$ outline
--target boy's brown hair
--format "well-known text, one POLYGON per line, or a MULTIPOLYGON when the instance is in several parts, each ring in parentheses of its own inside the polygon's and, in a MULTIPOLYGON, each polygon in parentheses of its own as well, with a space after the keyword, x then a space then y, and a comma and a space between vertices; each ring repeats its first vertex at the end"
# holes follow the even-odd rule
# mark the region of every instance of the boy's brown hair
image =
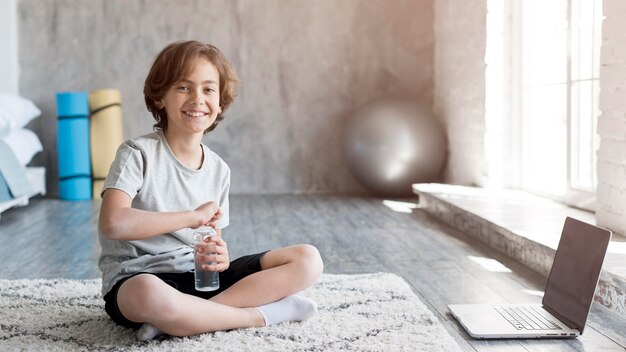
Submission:
POLYGON ((158 54, 145 81, 144 88, 144 95, 147 108, 152 114, 157 123, 153 126, 155 130, 166 130, 168 123, 166 109, 158 104, 164 97, 169 89, 180 80, 189 77, 193 69, 191 65, 195 58, 205 58, 214 65, 219 74, 219 91, 221 112, 217 116, 215 121, 204 133, 211 132, 224 117, 224 112, 232 103, 236 95, 235 87, 239 81, 230 61, 214 46, 196 41, 179 41, 170 44, 158 54))

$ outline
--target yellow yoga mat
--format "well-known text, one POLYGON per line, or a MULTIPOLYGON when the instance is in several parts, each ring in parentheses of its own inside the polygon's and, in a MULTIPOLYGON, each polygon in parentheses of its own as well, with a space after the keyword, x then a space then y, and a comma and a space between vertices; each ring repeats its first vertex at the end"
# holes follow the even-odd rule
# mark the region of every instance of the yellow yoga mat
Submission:
POLYGON ((103 89, 91 93, 89 97, 89 105, 91 114, 90 129, 90 144, 92 168, 93 186, 93 199, 101 199, 100 195, 105 178, 114 159, 118 147, 123 141, 122 121, 121 96, 119 90, 113 89, 103 89))

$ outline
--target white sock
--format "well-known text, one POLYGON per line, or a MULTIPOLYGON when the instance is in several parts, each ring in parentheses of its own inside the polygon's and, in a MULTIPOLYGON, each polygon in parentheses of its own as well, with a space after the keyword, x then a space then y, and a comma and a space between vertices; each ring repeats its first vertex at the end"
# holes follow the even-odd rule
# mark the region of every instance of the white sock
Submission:
POLYGON ((294 294, 272 303, 256 307, 262 315, 265 321, 265 326, 275 325, 287 321, 303 321, 317 314, 317 305, 315 302, 304 296, 299 294, 294 294))
POLYGON ((137 332, 137 339, 140 341, 148 341, 164 333, 161 330, 154 326, 148 323, 144 323, 141 327, 137 332))

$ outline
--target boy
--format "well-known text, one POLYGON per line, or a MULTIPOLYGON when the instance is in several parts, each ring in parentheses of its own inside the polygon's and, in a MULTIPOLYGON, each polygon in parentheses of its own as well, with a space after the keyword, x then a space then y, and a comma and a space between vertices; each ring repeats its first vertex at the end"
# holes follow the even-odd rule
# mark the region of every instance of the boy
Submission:
POLYGON ((145 81, 144 94, 147 107, 156 121, 154 133, 127 141, 120 146, 105 182, 99 221, 99 237, 102 249, 99 266, 103 274, 102 292, 107 313, 117 324, 138 329, 139 340, 150 339, 162 332, 179 337, 220 330, 271 325, 286 321, 306 320, 317 312, 316 303, 297 293, 314 284, 323 271, 323 264, 317 248, 309 245, 297 245, 242 257, 230 262, 226 243, 221 236, 221 231, 229 222, 228 194, 230 183, 230 170, 224 161, 202 143, 202 136, 215 128, 234 99, 237 77, 229 62, 216 47, 195 41, 184 41, 171 44, 159 53, 145 81), (207 225, 215 228, 217 233, 199 248, 199 253, 215 253, 208 256, 215 265, 204 264, 203 269, 220 271, 220 289, 212 292, 196 291, 194 285, 193 229, 207 225))

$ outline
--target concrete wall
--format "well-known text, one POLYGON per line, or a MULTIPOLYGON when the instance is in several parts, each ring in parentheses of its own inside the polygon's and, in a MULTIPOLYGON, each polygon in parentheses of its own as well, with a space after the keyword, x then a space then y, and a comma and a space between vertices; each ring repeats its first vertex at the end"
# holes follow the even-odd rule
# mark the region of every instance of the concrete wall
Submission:
POLYGON ((0 0, 0 53, 3 53, 0 56, 0 92, 18 94, 19 88, 18 75, 19 77, 18 52, 17 21, 17 5, 16 0, 0 0))
POLYGON ((626 235, 626 23, 624 19, 626 15, 626 3, 622 0, 603 0, 603 7, 604 18, 602 38, 600 84, 600 105, 601 115, 598 122, 598 132, 601 138, 597 166, 598 178, 596 219, 598 224, 626 235))
POLYGON ((55 92, 77 90, 89 91, 110 87, 119 88, 123 94, 124 135, 128 138, 150 132, 153 122, 143 103, 143 82, 154 56, 169 42, 182 39, 194 39, 214 43, 232 60, 243 82, 237 100, 220 126, 205 138, 205 142, 226 160, 232 170, 232 193, 363 192, 344 165, 341 154, 341 129, 345 117, 361 105, 378 96, 400 91, 431 107, 433 91, 433 0, 342 0, 295 1, 283 0, 209 0, 203 1, 139 0, 20 0, 19 5, 19 54, 21 66, 20 93, 35 102, 44 112, 30 127, 39 133, 46 149, 34 162, 48 168, 48 187, 53 197, 57 192, 55 92))
MULTIPOLYGON (((436 115, 445 123, 450 142, 446 181, 458 184, 485 184, 487 168, 485 157, 485 57, 487 0, 462 1, 443 0, 386 1, 330 0, 302 2, 277 0, 260 3, 253 1, 138 1, 20 0, 19 5, 19 34, 15 29, 16 0, 0 0, 0 44, 5 55, 1 58, 2 90, 16 92, 17 58, 14 40, 19 36, 20 94, 37 102, 44 115, 30 125, 42 136, 46 151, 34 162, 48 167, 49 187, 53 195, 56 191, 56 142, 54 93, 63 90, 93 90, 105 87, 118 87, 124 95, 124 125, 126 138, 149 132, 153 123, 142 102, 142 83, 154 55, 170 41, 189 38, 215 43, 232 59, 243 81, 239 97, 223 124, 204 141, 224 157, 233 169, 233 193, 326 192, 362 192, 344 167, 340 151, 340 128, 346 115, 362 103, 391 91, 405 90, 427 105, 433 104, 436 115)), ((598 154, 598 224, 626 234, 626 23, 621 20, 626 14, 626 3, 620 0, 604 0, 604 12, 600 107, 602 111, 598 127, 602 142, 598 154)))
POLYGON ((435 63, 434 88, 434 114, 443 121, 447 132, 449 144, 449 152, 445 178, 447 183, 469 185, 485 185, 488 168, 485 155, 485 76, 486 22, 487 0, 458 1, 454 0, 435 0, 434 5, 434 30, 435 44, 434 59, 435 63))

